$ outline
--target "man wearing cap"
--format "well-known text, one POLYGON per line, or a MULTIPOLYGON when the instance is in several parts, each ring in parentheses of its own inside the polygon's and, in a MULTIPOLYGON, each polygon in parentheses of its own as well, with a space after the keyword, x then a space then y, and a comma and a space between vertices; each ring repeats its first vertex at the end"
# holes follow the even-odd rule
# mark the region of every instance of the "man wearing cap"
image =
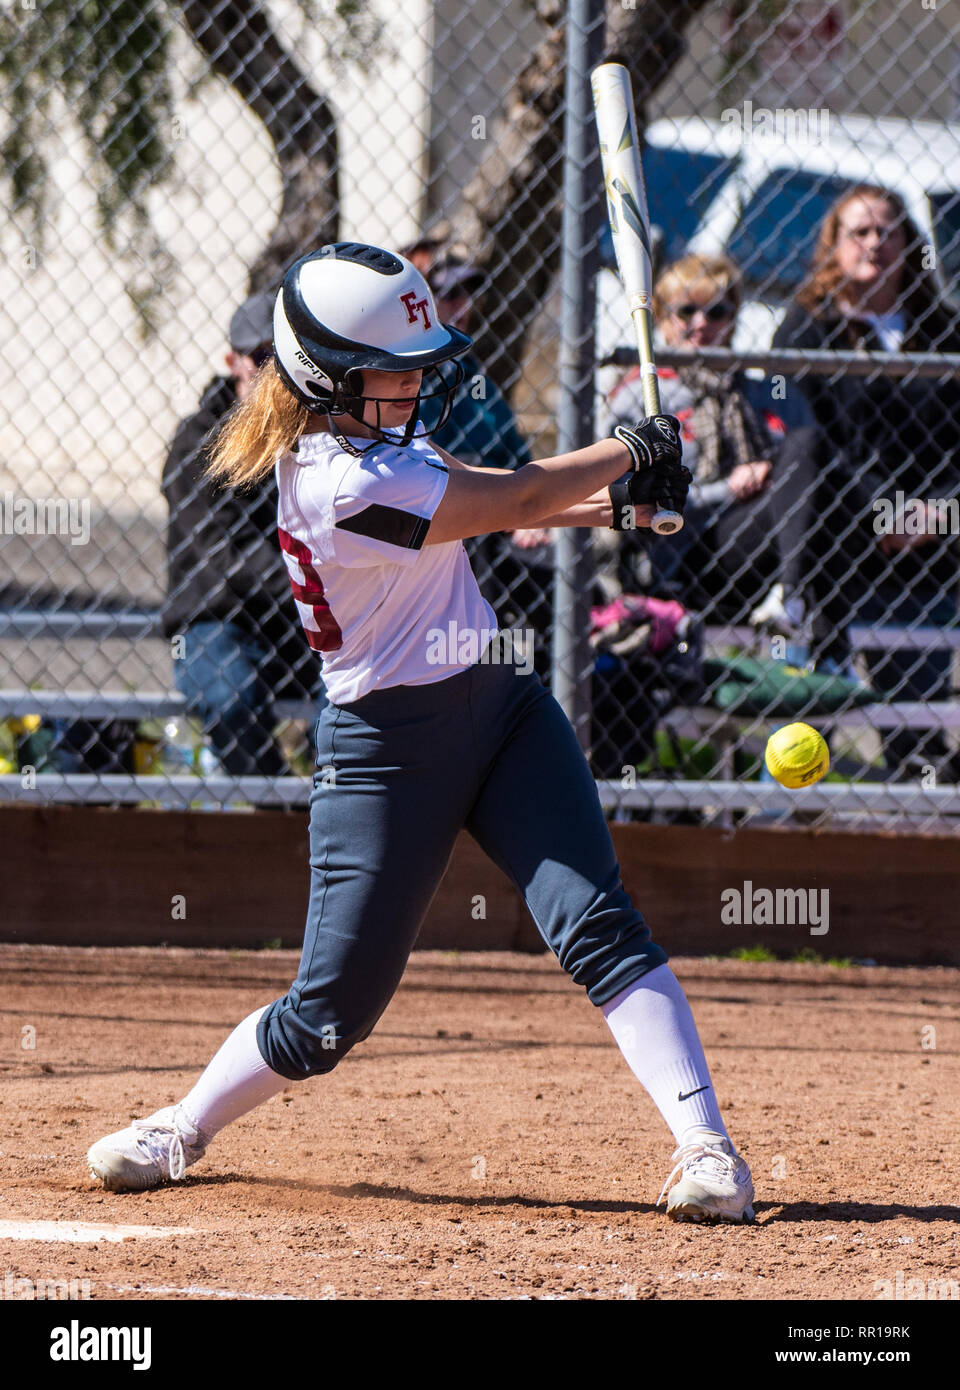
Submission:
MULTIPOLYGON (((512 410, 493 380, 483 373, 480 363, 469 353, 462 358, 466 378, 455 398, 449 419, 441 429, 433 434, 434 441, 457 458, 470 465, 514 469, 530 461, 530 448, 518 429, 512 410)), ((484 281, 483 273, 470 263, 449 255, 435 262, 427 277, 433 291, 440 321, 470 333, 474 297, 484 281)), ((427 418, 427 408, 422 408, 421 417, 427 418)))
POLYGON ((196 412, 179 424, 163 470, 162 489, 168 505, 168 588, 163 607, 163 628, 167 639, 183 638, 174 648, 174 678, 192 713, 201 720, 224 769, 232 775, 281 776, 290 769, 273 735, 275 699, 317 698, 317 713, 325 700, 317 658, 301 640, 299 621, 276 535, 277 491, 272 473, 260 486, 241 492, 217 487, 202 479, 206 449, 231 406, 246 396, 259 369, 271 357, 273 295, 259 292, 246 300, 230 320, 230 350, 224 357, 230 376, 216 376, 205 389, 196 412))

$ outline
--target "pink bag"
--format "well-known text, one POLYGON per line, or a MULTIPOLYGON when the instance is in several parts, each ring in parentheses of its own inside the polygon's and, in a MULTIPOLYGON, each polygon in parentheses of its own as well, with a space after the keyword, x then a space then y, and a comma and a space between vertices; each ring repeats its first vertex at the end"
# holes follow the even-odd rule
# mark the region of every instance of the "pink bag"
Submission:
POLYGON ((673 644, 678 626, 688 614, 682 604, 675 600, 667 600, 637 595, 623 594, 605 606, 591 608, 591 644, 607 648, 618 645, 635 629, 649 628, 645 649, 655 655, 664 651, 673 644))

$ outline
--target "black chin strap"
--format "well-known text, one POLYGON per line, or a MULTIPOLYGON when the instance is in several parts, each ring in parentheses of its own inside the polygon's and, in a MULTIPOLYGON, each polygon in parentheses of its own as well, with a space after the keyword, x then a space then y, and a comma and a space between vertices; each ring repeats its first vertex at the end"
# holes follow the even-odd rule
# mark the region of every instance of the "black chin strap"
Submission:
POLYGON ((348 413, 345 409, 334 410, 334 402, 325 409, 314 409, 313 413, 319 415, 326 420, 331 433, 343 451, 355 457, 361 457, 371 449, 378 442, 374 440, 365 448, 358 448, 348 439, 338 427, 336 422, 339 416, 348 413))
MULTIPOLYGON (((419 418, 419 401, 405 425, 402 435, 393 438, 390 432, 380 425, 380 398, 368 398, 377 404, 377 421, 376 429, 378 434, 365 448, 359 448, 345 437, 335 424, 336 417, 332 412, 327 413, 333 435, 342 449, 355 457, 361 457, 381 443, 391 444, 395 447, 406 447, 413 439, 419 418)), ((364 402, 367 398, 358 398, 352 398, 364 402)))

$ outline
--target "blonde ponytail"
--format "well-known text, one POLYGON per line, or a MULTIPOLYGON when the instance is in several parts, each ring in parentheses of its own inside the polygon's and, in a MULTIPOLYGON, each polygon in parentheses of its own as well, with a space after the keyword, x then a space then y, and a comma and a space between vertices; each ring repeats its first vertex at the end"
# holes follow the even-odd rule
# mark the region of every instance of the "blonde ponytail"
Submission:
POLYGON ((233 487, 253 486, 273 470, 278 455, 289 451, 308 423, 309 413, 286 388, 272 361, 262 367, 247 397, 235 406, 226 417, 214 443, 205 477, 233 487))

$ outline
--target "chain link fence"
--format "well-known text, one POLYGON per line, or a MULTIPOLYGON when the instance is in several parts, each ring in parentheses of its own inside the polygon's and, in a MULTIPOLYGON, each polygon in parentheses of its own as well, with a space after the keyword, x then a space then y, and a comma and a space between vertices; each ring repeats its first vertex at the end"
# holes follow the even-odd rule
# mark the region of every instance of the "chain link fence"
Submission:
POLYGON ((577 694, 576 724, 612 815, 734 825, 765 820, 955 830, 960 824, 960 730, 957 538, 960 519, 960 17, 919 0, 674 0, 568 7, 559 0, 357 4, 355 0, 130 4, 123 0, 6 0, 0 11, 3 175, 7 191, 0 260, 4 384, 0 440, 0 797, 7 800, 246 808, 305 805, 314 768, 309 729, 324 698, 319 659, 305 644, 277 543, 275 483, 251 493, 214 492, 200 477, 204 444, 268 355, 270 298, 290 261, 328 240, 359 239, 406 251, 431 279, 442 315, 474 335, 464 387, 437 441, 466 462, 511 469, 556 450, 564 371, 585 360, 576 398, 597 436, 643 414, 630 332, 605 223, 596 146, 579 105, 565 128, 569 44, 583 66, 613 52, 632 70, 659 277, 656 307, 664 408, 680 417, 694 481, 685 529, 676 539, 597 531, 560 544, 557 531, 496 534, 467 542, 479 583, 532 667, 577 694), (761 754, 770 731, 799 719, 822 729, 832 752, 829 779, 797 794, 768 781, 761 754), (570 287, 590 306, 591 332, 562 342, 570 287), (583 147, 579 203, 564 193, 565 159, 583 147), (587 582, 559 586, 572 554, 587 582))

